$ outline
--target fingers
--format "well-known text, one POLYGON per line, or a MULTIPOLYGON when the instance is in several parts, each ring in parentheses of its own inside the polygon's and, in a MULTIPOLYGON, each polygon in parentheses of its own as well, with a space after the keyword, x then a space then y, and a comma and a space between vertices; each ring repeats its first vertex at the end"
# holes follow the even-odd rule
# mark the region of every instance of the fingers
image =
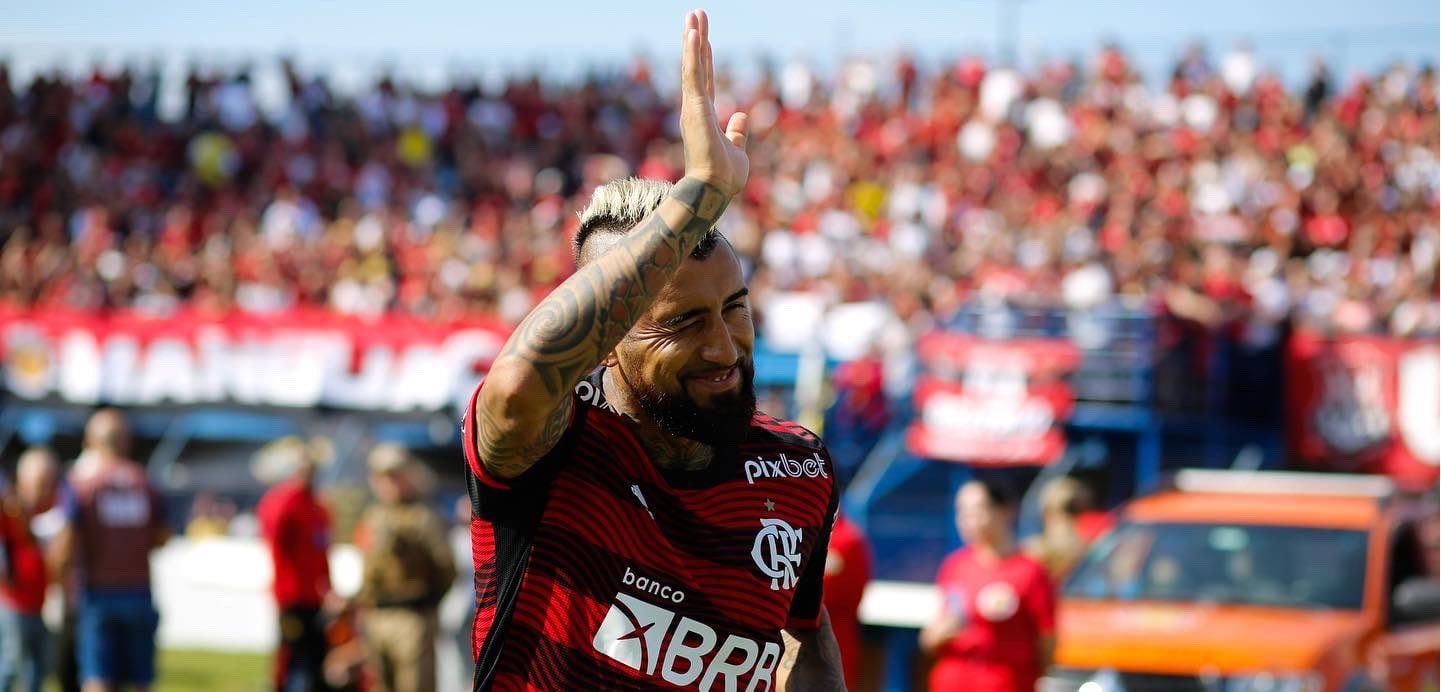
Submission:
POLYGON ((711 46, 709 39, 709 23, 708 14, 703 10, 693 10, 687 14, 687 27, 696 29, 699 34, 699 41, 700 49, 698 53, 703 79, 701 83, 708 103, 714 103, 714 73, 711 46))
POLYGON ((706 84, 706 101, 715 104, 716 98, 716 77, 715 64, 710 59, 710 14, 706 14, 706 10, 696 10, 696 19, 700 26, 700 58, 705 66, 706 84))
POLYGON ((739 148, 744 150, 748 140, 749 119, 747 114, 743 112, 735 112, 729 119, 725 133, 726 138, 739 148))
POLYGON ((689 102, 705 93, 706 78, 700 30, 700 20, 696 12, 688 12, 686 18, 683 32, 681 82, 682 92, 685 102, 689 102))
POLYGON ((701 39, 701 44, 703 48, 704 69, 706 90, 708 102, 713 104, 715 100, 715 77, 711 43, 709 39, 709 23, 707 14, 702 10, 697 12, 699 16, 701 39))

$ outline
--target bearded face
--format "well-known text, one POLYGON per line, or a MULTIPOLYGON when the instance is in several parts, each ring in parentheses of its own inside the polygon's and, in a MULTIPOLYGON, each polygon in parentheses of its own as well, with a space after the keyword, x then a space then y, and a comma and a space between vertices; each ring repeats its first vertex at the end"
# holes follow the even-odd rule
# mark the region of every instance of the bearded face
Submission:
POLYGON ((731 445, 743 440, 756 407, 753 358, 754 326, 739 261, 727 242, 718 242, 709 256, 687 258, 645 315, 616 347, 608 364, 629 390, 637 408, 664 432, 715 447, 731 445))
POLYGON ((756 408, 753 364, 749 357, 736 362, 734 375, 724 374, 720 376, 740 379, 732 389, 713 394, 701 402, 684 387, 667 390, 649 383, 632 382, 632 392, 636 404, 666 433, 690 439, 716 448, 733 446, 744 440, 756 408))

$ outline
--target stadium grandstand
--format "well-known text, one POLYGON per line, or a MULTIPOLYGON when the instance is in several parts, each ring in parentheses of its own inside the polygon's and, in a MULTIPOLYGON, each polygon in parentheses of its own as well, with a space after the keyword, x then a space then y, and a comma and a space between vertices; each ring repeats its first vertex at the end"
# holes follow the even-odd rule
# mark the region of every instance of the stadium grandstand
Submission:
MULTIPOLYGON (((1285 81, 1244 48, 1211 54, 1200 43, 1178 53, 1163 74, 1144 74, 1120 44, 1018 70, 982 58, 850 60, 825 73, 793 62, 717 78, 717 109, 750 113, 750 180, 720 224, 747 272, 759 335, 756 358, 761 407, 800 421, 823 435, 847 488, 842 508, 871 540, 874 579, 893 585, 928 583, 957 540, 950 516, 954 491, 972 477, 1002 477, 1026 489, 1019 533, 1041 530, 1041 486, 1061 475, 1081 480, 1103 511, 1164 487, 1178 468, 1337 471, 1386 475, 1404 492, 1436 492, 1440 153, 1436 66, 1401 62, 1353 78, 1317 59, 1303 78, 1285 81)), ((0 62, 0 456, 7 474, 26 447, 47 444, 69 459, 79 453, 85 419, 100 404, 124 407, 135 432, 135 454, 165 497, 177 533, 203 519, 227 536, 254 539, 259 449, 280 437, 324 438, 330 462, 319 470, 343 540, 364 496, 365 452, 381 441, 405 445, 439 476, 434 506, 449 508, 463 493, 458 414, 512 327, 572 270, 577 214, 597 186, 624 176, 677 180, 683 169, 673 88, 640 58, 622 68, 567 81, 526 73, 424 86, 386 77, 344 95, 325 77, 286 62, 270 108, 245 69, 192 71, 167 109, 158 72, 101 68, 85 76, 39 71, 22 80, 0 62)), ((879 651, 868 685, 907 686, 916 626, 886 618, 876 595, 861 614, 879 651)), ((240 643, 214 640, 185 615, 166 616, 161 643, 268 647, 269 624, 257 622, 240 643)), ((214 573, 197 581, 221 594, 240 576, 214 573)))

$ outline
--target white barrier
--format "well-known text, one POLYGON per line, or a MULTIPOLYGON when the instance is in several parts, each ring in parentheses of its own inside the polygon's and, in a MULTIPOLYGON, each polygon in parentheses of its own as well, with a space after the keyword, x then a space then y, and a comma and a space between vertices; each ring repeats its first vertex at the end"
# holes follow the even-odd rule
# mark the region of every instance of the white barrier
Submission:
MULTIPOLYGON (((277 641, 276 610, 270 592, 273 574, 270 556, 263 543, 255 539, 233 538, 190 539, 175 538, 151 555, 153 590, 160 615, 159 646, 175 648, 264 652, 272 651, 277 641)), ((359 588, 361 557, 352 545, 333 546, 330 554, 332 581, 337 593, 352 596, 359 588)))
MULTIPOLYGON (((217 538, 194 540, 175 537, 151 556, 153 592, 160 615, 158 643, 163 648, 263 653, 273 652, 277 637, 276 609, 271 594, 273 571, 268 549, 256 538, 217 538)), ((462 655, 451 634, 470 623, 465 619, 473 597, 468 587, 455 587, 440 605, 441 636, 437 643, 439 691, 458 692, 469 689, 468 676, 462 669, 462 655)), ((333 546, 330 552, 332 586, 339 595, 351 597, 360 587, 361 561, 359 551, 349 544, 333 546)), ((461 547, 468 547, 468 531, 461 529, 467 540, 455 542, 461 547)), ((467 551, 461 563, 470 563, 467 551)), ((469 575, 469 570, 462 566, 462 574, 469 575)))
POLYGON ((941 597, 934 584, 876 580, 867 584, 859 609, 859 619, 863 624, 879 626, 919 629, 932 620, 941 607, 941 597))

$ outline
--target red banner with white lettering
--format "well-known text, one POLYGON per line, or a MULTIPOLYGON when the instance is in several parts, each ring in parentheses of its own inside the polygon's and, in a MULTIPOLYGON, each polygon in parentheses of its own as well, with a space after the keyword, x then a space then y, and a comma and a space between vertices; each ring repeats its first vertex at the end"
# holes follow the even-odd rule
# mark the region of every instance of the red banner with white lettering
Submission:
POLYGON ((396 316, 365 319, 319 310, 301 310, 266 316, 236 313, 217 318, 186 314, 160 319, 126 311, 107 314, 0 310, 0 357, 3 361, 3 386, 10 395, 23 400, 135 406, 217 404, 294 407, 331 406, 350 409, 402 412, 425 412, 460 407, 495 357, 509 332, 500 323, 486 320, 437 323, 396 316))
POLYGON ((913 397, 917 415, 907 432, 907 446, 916 456, 981 465, 1045 465, 1061 458, 1067 445, 1061 425, 1070 414, 1075 395, 1061 377, 1078 366, 1082 353, 1067 340, 1057 339, 984 340, 957 333, 934 333, 921 339, 917 350, 932 375, 921 377, 913 397))
POLYGON ((1290 341, 1287 384, 1287 436, 1291 453, 1302 466, 1343 471, 1385 473, 1407 487, 1426 488, 1437 481, 1441 447, 1441 377, 1438 373, 1438 344, 1434 341, 1406 340, 1374 336, 1352 336, 1325 338, 1309 333, 1297 333, 1290 341))

